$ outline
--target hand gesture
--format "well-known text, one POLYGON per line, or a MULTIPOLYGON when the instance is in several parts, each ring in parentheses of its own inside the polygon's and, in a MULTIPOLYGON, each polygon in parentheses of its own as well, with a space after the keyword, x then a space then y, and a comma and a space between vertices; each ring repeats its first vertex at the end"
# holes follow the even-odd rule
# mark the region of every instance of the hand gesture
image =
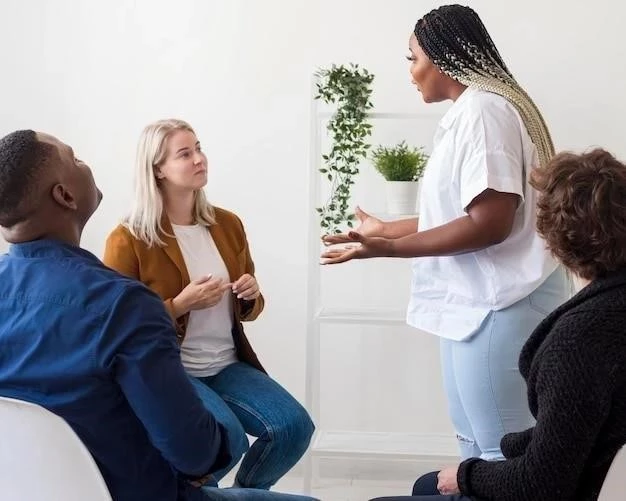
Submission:
MULTIPOLYGON (((355 210, 355 214, 360 224, 355 231, 360 234, 366 237, 382 237, 383 233, 384 225, 383 221, 369 214, 362 210, 357 206, 355 210)), ((336 235, 325 235, 321 240, 327 245, 347 243, 352 241, 348 236, 348 234, 340 234, 336 235)))
POLYGON ((199 310, 215 306, 222 298, 225 292, 231 288, 231 284, 226 282, 220 278, 213 278, 211 274, 192 281, 173 299, 174 308, 179 316, 193 310, 199 310))
POLYGON ((352 231, 345 235, 346 241, 353 242, 353 245, 348 245, 341 247, 336 247, 330 248, 321 254, 321 264, 336 264, 346 262, 355 259, 363 259, 375 257, 384 257, 390 255, 391 244, 391 240, 379 237, 366 237, 355 231, 352 231))
POLYGON ((260 291, 258 283, 255 278, 255 277, 249 274, 244 274, 234 283, 232 285, 232 290, 234 294, 237 294, 237 298, 246 300, 250 301, 254 300, 260 296, 260 291))

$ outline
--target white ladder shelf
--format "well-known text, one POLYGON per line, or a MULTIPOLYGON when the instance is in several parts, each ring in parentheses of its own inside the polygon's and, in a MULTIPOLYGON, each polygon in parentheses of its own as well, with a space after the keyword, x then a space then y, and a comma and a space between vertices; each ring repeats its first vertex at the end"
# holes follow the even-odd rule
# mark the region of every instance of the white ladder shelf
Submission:
MULTIPOLYGON (((321 306, 321 284, 319 258, 321 247, 318 215, 315 209, 320 204, 321 186, 319 168, 321 157, 321 135, 322 123, 330 117, 332 113, 319 111, 314 99, 311 106, 311 120, 308 230, 309 228, 307 290, 307 311, 305 397, 305 404, 318 428, 313 438, 311 446, 305 458, 304 489, 306 493, 311 493, 313 483, 314 461, 320 458, 344 457, 357 459, 380 458, 395 460, 418 460, 426 458, 449 460, 457 455, 456 443, 453 437, 428 435, 415 433, 367 432, 330 430, 320 427, 320 376, 321 326, 325 324, 359 324, 388 326, 405 324, 405 308, 336 308, 321 306)), ((435 115, 420 113, 369 113, 370 119, 431 119, 435 115)), ((312 91, 316 89, 314 81, 312 91)))

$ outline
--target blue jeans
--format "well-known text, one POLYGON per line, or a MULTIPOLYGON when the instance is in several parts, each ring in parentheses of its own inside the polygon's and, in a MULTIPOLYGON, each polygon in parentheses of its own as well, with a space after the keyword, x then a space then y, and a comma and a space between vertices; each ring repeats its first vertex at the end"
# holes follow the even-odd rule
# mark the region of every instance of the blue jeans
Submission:
MULTIPOLYGON (((284 494, 263 490, 239 488, 229 488, 223 489, 215 487, 202 487, 202 493, 205 496, 199 497, 197 501, 274 501, 317 501, 316 498, 312 498, 307 496, 284 494)), ((196 501, 194 497, 192 501, 196 501)))
POLYGON ((463 342, 441 338, 441 361, 444 385, 448 400, 450 416, 456 431, 462 459, 477 457, 487 460, 499 460, 504 459, 500 449, 500 440, 506 433, 522 431, 534 425, 534 420, 528 408, 527 389, 518 367, 519 355, 529 336, 544 317, 570 296, 570 287, 564 271, 560 266, 546 281, 527 297, 505 309, 491 312, 476 333, 463 342))
POLYGON ((214 475, 216 482, 222 478, 244 457, 235 479, 235 487, 268 489, 295 465, 307 449, 314 430, 314 426, 306 410, 284 389, 267 375, 243 362, 238 362, 225 368, 218 375, 201 378, 189 377, 204 405, 227 430, 233 459, 228 466, 214 475), (258 437, 250 448, 246 434, 258 437))
POLYGON ((373 499, 369 501, 407 501, 411 500, 416 501, 472 501, 469 497, 458 494, 456 495, 440 495, 437 489, 438 478, 437 480, 438 472, 432 472, 421 477, 417 480, 413 488, 412 496, 405 496, 383 497, 373 499))

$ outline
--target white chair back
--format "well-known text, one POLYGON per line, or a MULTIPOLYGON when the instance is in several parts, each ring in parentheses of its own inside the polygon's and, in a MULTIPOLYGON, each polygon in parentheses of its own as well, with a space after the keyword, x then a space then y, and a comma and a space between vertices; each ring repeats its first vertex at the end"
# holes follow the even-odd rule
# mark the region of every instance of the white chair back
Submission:
POLYGON ((111 497, 97 465, 89 452, 71 428, 63 419, 40 406, 14 399, 0 397, 0 500, 12 501, 111 501, 111 497))
POLYGON ((626 497, 626 446, 619 451, 614 460, 608 473, 599 496, 598 501, 623 501, 626 497))

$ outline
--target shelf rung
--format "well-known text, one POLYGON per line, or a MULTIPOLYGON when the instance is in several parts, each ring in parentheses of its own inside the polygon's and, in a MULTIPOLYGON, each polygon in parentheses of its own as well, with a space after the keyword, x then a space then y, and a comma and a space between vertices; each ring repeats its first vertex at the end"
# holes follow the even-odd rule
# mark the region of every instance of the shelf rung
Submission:
POLYGON ((391 324, 403 325, 406 324, 406 314, 405 310, 396 309, 368 308, 321 308, 316 315, 316 319, 322 323, 370 324, 386 325, 391 324))

